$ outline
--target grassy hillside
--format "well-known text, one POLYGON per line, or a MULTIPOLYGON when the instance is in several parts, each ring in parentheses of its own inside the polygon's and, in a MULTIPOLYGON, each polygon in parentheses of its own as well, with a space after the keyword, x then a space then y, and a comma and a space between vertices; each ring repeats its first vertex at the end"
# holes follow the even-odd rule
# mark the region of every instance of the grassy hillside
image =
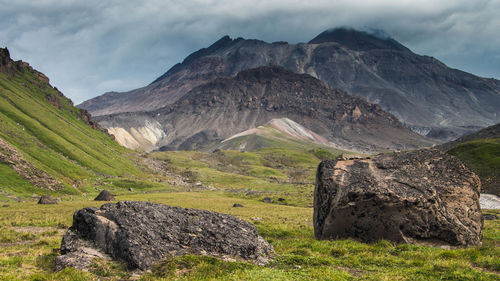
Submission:
MULTIPOLYGON (((56 89, 51 87, 44 75, 34 70, 25 63, 19 62, 12 62, 9 58, 7 63, 0 67, 0 140, 3 140, 3 147, 4 159, 12 155, 12 149, 16 150, 20 157, 32 165, 28 168, 38 173, 44 172, 62 184, 58 188, 62 188, 55 193, 78 193, 80 189, 80 182, 85 179, 100 177, 132 175, 140 174, 139 170, 128 156, 131 152, 121 147, 105 133, 92 127, 86 114, 73 106, 70 100, 66 98, 56 89)), ((31 195, 34 191, 38 194, 49 193, 44 186, 35 186, 21 177, 15 175, 5 159, 0 165, 2 172, 0 179, 0 199, 17 195, 31 195)))
POLYGON ((481 179, 483 192, 493 194, 500 196, 500 138, 494 138, 490 139, 480 139, 459 143, 447 151, 461 160, 475 172, 481 179))

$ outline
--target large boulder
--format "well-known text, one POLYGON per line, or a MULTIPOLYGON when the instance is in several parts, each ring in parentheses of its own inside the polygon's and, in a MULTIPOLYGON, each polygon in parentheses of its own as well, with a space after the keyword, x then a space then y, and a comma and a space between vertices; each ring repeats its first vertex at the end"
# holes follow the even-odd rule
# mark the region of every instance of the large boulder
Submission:
POLYGON ((436 245, 445 245, 466 246, 481 244, 483 222, 479 202, 480 181, 478 177, 454 157, 433 149, 425 149, 414 151, 380 155, 370 158, 344 160, 340 159, 322 161, 318 168, 314 198, 314 230, 316 239, 354 238, 367 243, 385 239, 399 243, 422 243, 436 245))
POLYGON ((256 227, 249 223, 233 216, 204 210, 188 209, 147 202, 122 201, 122 202, 105 204, 99 208, 86 208, 76 211, 73 217, 73 224, 63 238, 61 246, 61 256, 56 258, 56 269, 60 270, 68 265, 82 269, 89 265, 93 257, 104 258, 110 258, 126 262, 130 268, 149 269, 151 265, 163 259, 186 254, 195 254, 216 256, 226 260, 248 260, 260 264, 265 264, 273 253, 273 247, 258 235, 256 227))

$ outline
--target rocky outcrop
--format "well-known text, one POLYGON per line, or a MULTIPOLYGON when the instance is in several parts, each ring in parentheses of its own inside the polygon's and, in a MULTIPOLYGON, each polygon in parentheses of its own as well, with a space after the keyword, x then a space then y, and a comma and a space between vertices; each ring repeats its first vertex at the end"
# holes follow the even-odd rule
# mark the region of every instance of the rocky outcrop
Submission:
POLYGON ((63 187, 62 183, 52 177, 45 172, 39 169, 34 166, 23 157, 15 147, 0 138, 0 163, 3 162, 8 164, 13 169, 21 176, 27 180, 32 184, 37 187, 44 189, 53 190, 57 190, 63 187))
POLYGON ((385 239, 399 243, 428 243, 440 245, 471 246, 481 244, 483 223, 479 202, 480 179, 457 159, 437 150, 419 150, 415 151, 379 155, 372 158, 345 160, 326 160, 319 165, 314 196, 314 228, 316 239, 352 238, 367 242, 373 242, 381 239, 385 239))
POLYGON ((57 204, 57 201, 49 196, 45 195, 43 196, 41 196, 38 202, 38 204, 57 204))
POLYGON ((112 204, 105 204, 100 209, 94 208, 84 208, 74 213, 73 220, 73 225, 63 237, 61 247, 62 256, 56 257, 56 268, 61 269, 67 266, 79 266, 90 263, 93 258, 111 258, 126 262, 130 268, 149 269, 151 265, 163 259, 188 254, 210 255, 229 260, 240 259, 252 261, 258 264, 266 264, 273 253, 273 247, 258 235, 256 227, 249 223, 232 216, 204 210, 188 209, 147 202, 137 202, 125 201, 112 204))
POLYGON ((140 112, 151 111, 176 102, 191 90, 218 77, 235 77, 240 71, 263 66, 278 65, 294 72, 310 74, 328 85, 365 98, 370 102, 378 104, 416 132, 433 137, 450 140, 472 131, 500 122, 500 117, 497 113, 500 106, 500 81, 478 77, 449 67, 433 57, 417 55, 393 39, 350 29, 341 28, 326 31, 307 43, 292 44, 282 43, 273 44, 258 40, 235 39, 225 36, 207 48, 202 49, 190 55, 181 63, 177 64, 148 86, 125 93, 109 93, 82 103, 79 107, 86 108, 94 115, 106 115, 123 112, 140 112))
POLYGON ((94 200, 97 201, 112 201, 114 200, 114 196, 107 190, 102 190, 94 200))

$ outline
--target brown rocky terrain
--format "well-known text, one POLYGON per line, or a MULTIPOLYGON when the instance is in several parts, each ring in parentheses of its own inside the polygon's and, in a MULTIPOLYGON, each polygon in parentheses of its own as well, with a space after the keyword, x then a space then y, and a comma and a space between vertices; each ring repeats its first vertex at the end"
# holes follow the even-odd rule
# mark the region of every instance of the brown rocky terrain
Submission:
POLYGON ((354 238, 366 242, 372 242, 385 239, 399 243, 420 243, 438 245, 471 246, 481 244, 483 221, 479 203, 480 179, 456 158, 433 148, 413 151, 379 155, 371 158, 323 161, 318 168, 316 186, 314 196, 314 227, 316 239, 354 238))
POLYGON ((202 49, 190 55, 181 63, 176 65, 149 85, 145 87, 125 93, 108 93, 85 102, 78 106, 87 109, 93 115, 104 115, 122 112, 141 112, 155 110, 167 105, 172 104, 195 87, 219 77, 235 77, 240 71, 261 66, 278 65, 297 73, 307 73, 329 85, 355 95, 365 97, 368 101, 378 104, 385 110, 393 114, 404 124, 420 134, 439 139, 450 140, 472 131, 500 122, 500 81, 478 77, 462 71, 450 68, 434 58, 415 54, 392 38, 382 38, 363 32, 350 29, 341 28, 325 31, 308 43, 289 44, 285 42, 267 43, 259 40, 233 39, 225 36, 207 48, 202 49))
MULTIPOLYGON (((361 151, 374 151, 415 148, 424 145, 431 145, 429 141, 404 127, 394 116, 384 111, 377 105, 371 104, 360 98, 353 97, 340 90, 329 88, 316 78, 306 74, 297 74, 280 67, 263 67, 240 72, 235 78, 220 78, 195 88, 171 105, 149 113, 125 113, 96 117, 97 121, 111 132, 125 129, 130 136, 136 131, 157 130, 157 134, 151 137, 156 149, 173 150, 199 150, 207 149, 238 133, 264 124, 273 119, 287 117, 342 148, 361 151), (154 128, 149 128, 147 124, 156 124, 154 128)), ((135 139, 125 139, 122 143, 131 142, 135 139)), ((120 143, 121 137, 115 135, 120 143)))

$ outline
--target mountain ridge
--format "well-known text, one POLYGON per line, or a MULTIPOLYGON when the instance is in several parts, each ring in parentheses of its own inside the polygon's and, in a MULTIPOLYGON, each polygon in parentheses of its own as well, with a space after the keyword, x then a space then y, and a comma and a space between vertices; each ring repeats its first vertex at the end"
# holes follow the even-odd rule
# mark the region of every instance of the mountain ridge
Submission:
POLYGON ((146 122, 159 124, 165 136, 155 145, 155 149, 174 150, 203 150, 235 134, 266 123, 271 119, 287 117, 342 147, 372 151, 399 149, 406 147, 418 147, 417 143, 430 145, 429 141, 405 128, 395 117, 381 109, 378 105, 370 104, 361 98, 353 97, 342 91, 328 87, 312 76, 305 74, 298 74, 277 66, 269 66, 242 71, 232 78, 219 78, 195 88, 174 103, 151 112, 120 113, 95 117, 100 124, 112 131, 121 128, 131 132, 145 127, 146 122), (381 129, 385 134, 380 134, 381 129))
POLYGON ((310 74, 328 85, 365 98, 370 102, 379 104, 383 109, 393 114, 408 127, 422 135, 444 140, 454 139, 466 133, 500 122, 500 115, 496 114, 500 106, 500 80, 483 78, 451 68, 434 58, 415 54, 393 39, 380 39, 365 32, 349 31, 351 35, 359 37, 362 42, 367 42, 378 47, 352 49, 337 42, 325 42, 317 44, 300 43, 296 44, 268 43, 259 40, 235 39, 225 36, 207 48, 199 49, 147 86, 121 95, 96 97, 77 106, 89 109, 93 115, 105 115, 113 113, 151 111, 173 103, 192 89, 219 77, 233 77, 242 70, 263 66, 278 65, 294 72, 310 74))

